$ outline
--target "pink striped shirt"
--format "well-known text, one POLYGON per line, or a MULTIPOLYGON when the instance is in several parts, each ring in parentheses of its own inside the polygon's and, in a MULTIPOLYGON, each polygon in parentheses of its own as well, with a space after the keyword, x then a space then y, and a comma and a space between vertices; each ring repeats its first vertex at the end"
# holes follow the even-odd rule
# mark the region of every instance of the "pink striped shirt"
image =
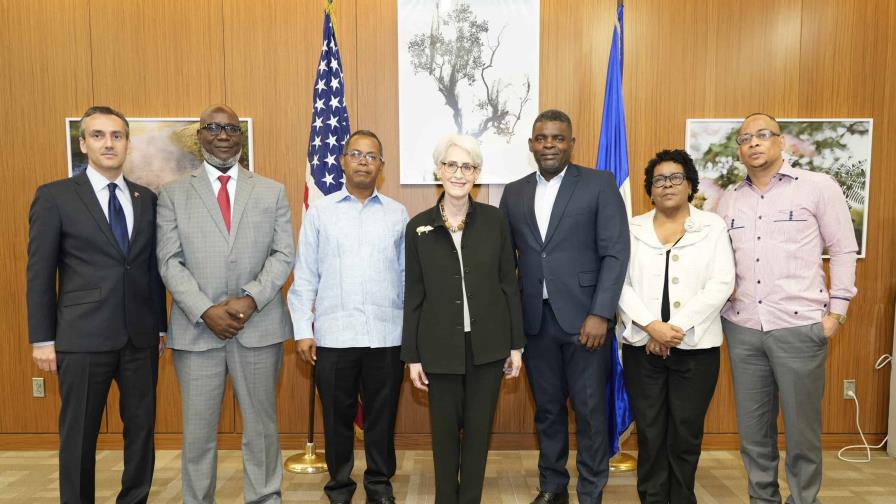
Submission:
POLYGON ((785 162, 763 193, 747 179, 725 193, 717 210, 725 221, 735 254, 736 272, 735 294, 722 311, 722 316, 737 325, 765 331, 806 325, 819 322, 827 311, 846 315, 850 300, 855 296, 855 264, 858 247, 846 200, 838 184, 829 175, 793 168, 785 162), (826 251, 830 257, 831 289, 827 289, 821 254, 826 251))

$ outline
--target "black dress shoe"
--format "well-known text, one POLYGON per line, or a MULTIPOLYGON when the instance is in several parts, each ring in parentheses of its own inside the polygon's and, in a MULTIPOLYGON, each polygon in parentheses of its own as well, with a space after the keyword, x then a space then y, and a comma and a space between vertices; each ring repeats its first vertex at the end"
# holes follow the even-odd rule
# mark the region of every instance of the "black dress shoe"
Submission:
POLYGON ((385 497, 373 498, 368 498, 366 502, 369 504, 395 504, 396 502, 394 496, 383 496, 385 497))
POLYGON ((569 495, 567 490, 563 490, 562 492, 548 492, 540 491, 531 504, 568 504, 569 500, 569 495))

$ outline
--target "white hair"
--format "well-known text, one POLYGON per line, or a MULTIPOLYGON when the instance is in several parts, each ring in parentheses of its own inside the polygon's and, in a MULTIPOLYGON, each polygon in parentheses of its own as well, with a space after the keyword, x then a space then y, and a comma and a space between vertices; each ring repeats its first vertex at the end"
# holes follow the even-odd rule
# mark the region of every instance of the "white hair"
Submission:
POLYGON ((483 159, 479 141, 470 135, 450 134, 441 138, 433 151, 433 160, 437 170, 447 152, 453 145, 467 152, 476 166, 481 168, 483 159))

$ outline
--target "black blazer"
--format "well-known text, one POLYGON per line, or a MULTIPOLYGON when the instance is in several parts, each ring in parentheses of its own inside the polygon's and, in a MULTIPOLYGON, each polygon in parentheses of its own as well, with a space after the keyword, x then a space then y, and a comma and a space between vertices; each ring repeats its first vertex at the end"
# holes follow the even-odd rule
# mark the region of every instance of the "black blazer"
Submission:
POLYGON ((607 171, 589 169, 569 163, 562 181, 552 211, 545 239, 541 237, 533 205, 537 183, 535 172, 506 186, 499 206, 508 220, 515 249, 518 254, 518 269, 521 286, 525 329, 526 334, 536 334, 540 331, 543 303, 543 283, 546 282, 552 308, 563 331, 577 335, 587 314, 595 314, 613 321, 626 274, 630 250, 630 241, 626 210, 613 176, 607 171))
MULTIPOLYGON (((405 237, 406 252, 404 321, 401 360, 412 363, 421 362, 425 372, 463 374, 465 369, 465 341, 463 319, 462 284, 458 251, 436 205, 412 218, 407 226, 405 237), (426 225, 433 228, 427 232, 423 230, 426 225)), ((507 224, 498 208, 471 200, 461 243, 467 301, 470 317, 472 350, 475 365, 507 358, 510 350, 525 346, 519 292, 512 248, 507 224)))
POLYGON ((159 345, 159 332, 167 330, 165 292, 158 271, 155 251, 156 195, 147 188, 125 180, 133 205, 133 227, 126 257, 119 247, 87 175, 81 175, 47 184, 38 188, 30 209, 27 278, 27 300, 30 343, 55 341, 56 351, 79 352, 109 351, 123 348, 129 339, 135 346, 143 348, 159 345))

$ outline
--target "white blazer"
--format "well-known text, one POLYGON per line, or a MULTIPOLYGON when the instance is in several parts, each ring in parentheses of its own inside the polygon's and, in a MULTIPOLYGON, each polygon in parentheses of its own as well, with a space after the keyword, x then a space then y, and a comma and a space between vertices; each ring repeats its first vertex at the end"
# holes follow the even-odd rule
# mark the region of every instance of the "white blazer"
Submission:
MULTIPOLYGON (((718 215, 700 210, 689 204, 690 216, 685 224, 686 233, 671 250, 669 265, 669 277, 670 323, 686 331, 686 335, 679 349, 700 349, 720 346, 723 340, 720 311, 734 290, 735 272, 732 247, 724 221, 718 215)), ((617 332, 625 343, 641 347, 649 341, 649 335, 633 323, 645 326, 656 320, 661 320, 661 309, 667 247, 662 245, 656 235, 653 224, 655 209, 630 219, 631 253, 628 270, 619 303, 620 322, 617 332)))

